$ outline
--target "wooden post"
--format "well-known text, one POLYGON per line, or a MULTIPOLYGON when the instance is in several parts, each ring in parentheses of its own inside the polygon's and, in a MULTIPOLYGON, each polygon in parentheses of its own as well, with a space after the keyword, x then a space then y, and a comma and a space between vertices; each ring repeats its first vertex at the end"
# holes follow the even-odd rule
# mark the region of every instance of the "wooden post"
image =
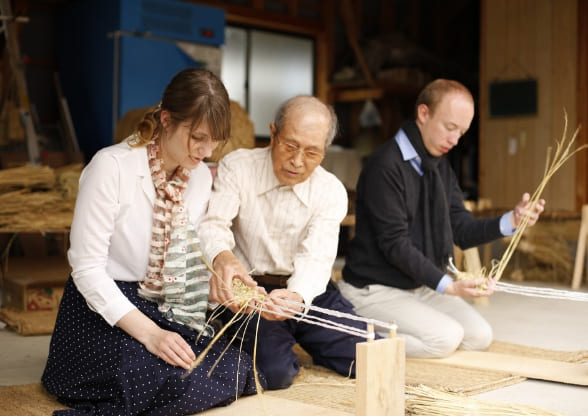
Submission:
MULTIPOLYGON (((472 274, 476 277, 481 277, 482 266, 480 258, 479 251, 478 247, 471 247, 471 248, 464 250, 462 254, 463 258, 463 262, 464 270, 472 274)), ((489 301, 488 302, 488 297, 480 297, 472 299, 476 305, 487 306, 489 301)), ((470 211, 473 212, 475 208, 475 204, 471 201, 464 201, 464 207, 470 211)))
POLYGON ((572 289, 576 290, 580 288, 582 279, 582 271, 584 263, 586 252, 586 240, 588 233, 588 205, 583 205, 582 208, 580 229, 579 232, 577 246, 572 282, 572 289))
POLYGON ((372 341, 363 342, 356 345, 356 416, 405 416, 405 340, 395 336, 395 331, 391 331, 391 337, 372 341))

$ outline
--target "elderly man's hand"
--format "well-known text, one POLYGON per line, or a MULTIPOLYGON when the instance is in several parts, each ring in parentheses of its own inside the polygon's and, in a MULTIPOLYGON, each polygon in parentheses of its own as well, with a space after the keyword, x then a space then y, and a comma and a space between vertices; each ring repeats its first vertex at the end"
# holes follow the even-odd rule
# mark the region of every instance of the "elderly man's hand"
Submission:
POLYGON ((514 229, 518 228, 526 214, 533 208, 530 215, 527 225, 531 226, 535 224, 539 218, 540 214, 544 211, 545 205, 545 200, 543 199, 538 200, 534 207, 533 207, 531 202, 529 193, 524 193, 520 202, 516 206, 513 211, 511 215, 511 224, 514 229))
POLYGON ((295 292, 285 289, 276 289, 271 291, 263 305, 265 311, 260 314, 264 319, 274 321, 279 321, 288 319, 294 317, 296 313, 295 310, 299 308, 299 312, 303 312, 303 308, 291 303, 294 302, 301 304, 304 302, 302 296, 295 292))
POLYGON ((229 251, 223 251, 216 256, 213 263, 213 267, 215 271, 210 281, 210 289, 209 300, 220 304, 227 307, 234 313, 240 309, 240 305, 235 301, 232 286, 233 279, 238 278, 247 286, 252 287, 257 289, 257 283, 251 278, 243 265, 235 255, 229 251))

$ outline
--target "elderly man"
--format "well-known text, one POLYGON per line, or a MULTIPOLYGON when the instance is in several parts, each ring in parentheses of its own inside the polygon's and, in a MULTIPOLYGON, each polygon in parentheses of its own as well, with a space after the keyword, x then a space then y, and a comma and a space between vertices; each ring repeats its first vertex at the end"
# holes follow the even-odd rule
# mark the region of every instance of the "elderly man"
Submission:
MULTIPOLYGON (((469 128, 474 115, 474 100, 466 87, 456 81, 439 79, 428 84, 417 97, 415 119, 405 122, 397 134, 367 159, 358 182, 356 210, 356 235, 348 247, 346 261, 339 287, 344 296, 352 302, 359 315, 387 321, 392 320, 399 325, 399 335, 405 337, 407 355, 417 357, 440 357, 448 355, 458 348, 484 350, 492 341, 492 327, 462 297, 489 296, 493 291, 493 281, 481 291, 485 279, 455 280, 445 273, 454 243, 463 248, 472 247, 514 232, 530 206, 529 195, 525 194, 515 210, 496 218, 476 219, 463 207, 463 196, 456 177, 444 155, 452 149, 469 128)), ((542 199, 533 210, 529 225, 534 225, 545 206, 542 199)))
MULTIPOLYGON (((269 147, 237 150, 224 157, 219 164, 207 215, 200 226, 200 236, 204 244, 204 251, 218 274, 211 281, 210 299, 237 311, 231 288, 233 279, 241 279, 246 285, 263 287, 269 295, 258 331, 254 323, 250 324, 244 337, 244 347, 253 353, 254 340, 258 337, 257 364, 267 380, 269 389, 287 388, 299 370, 296 356, 291 349, 297 341, 312 357, 314 362, 346 375, 354 375, 355 344, 363 339, 291 319, 292 315, 284 316, 280 306, 288 306, 292 300, 308 311, 310 305, 353 314, 352 307, 329 282, 333 263, 337 252, 340 223, 347 211, 347 193, 340 181, 319 166, 336 133, 337 119, 332 109, 312 96, 297 96, 282 104, 270 126, 271 139, 269 147)), ((363 324, 344 322, 349 325, 361 326, 363 324)))

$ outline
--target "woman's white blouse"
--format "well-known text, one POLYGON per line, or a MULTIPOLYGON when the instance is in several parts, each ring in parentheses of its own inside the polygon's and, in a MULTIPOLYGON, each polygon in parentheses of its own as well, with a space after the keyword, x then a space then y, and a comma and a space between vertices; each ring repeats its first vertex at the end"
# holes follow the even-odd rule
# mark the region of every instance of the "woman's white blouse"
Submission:
MULTIPOLYGON (((75 284, 91 308, 103 316, 109 324, 113 325, 135 307, 121 292, 114 281, 142 281, 145 277, 150 252, 153 210, 155 191, 149 168, 146 147, 131 148, 126 141, 100 150, 82 172, 71 230, 68 256, 75 284)), ((197 227, 206 210, 211 191, 212 177, 207 166, 202 162, 192 172, 184 197, 192 222, 197 227)))

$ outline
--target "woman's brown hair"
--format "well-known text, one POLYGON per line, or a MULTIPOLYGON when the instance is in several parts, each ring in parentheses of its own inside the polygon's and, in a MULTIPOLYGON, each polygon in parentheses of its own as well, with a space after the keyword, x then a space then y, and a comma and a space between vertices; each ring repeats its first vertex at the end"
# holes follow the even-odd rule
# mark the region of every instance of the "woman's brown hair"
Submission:
POLYGON ((218 77, 208 70, 200 68, 189 68, 181 71, 174 76, 164 91, 161 102, 158 106, 147 111, 142 120, 137 124, 131 145, 136 147, 148 144, 155 134, 159 134, 162 128, 160 120, 161 110, 169 111, 172 127, 176 128, 179 123, 187 121, 191 123, 190 131, 204 121, 208 124, 213 140, 226 143, 230 136, 230 104, 228 94, 223 84, 218 77))

